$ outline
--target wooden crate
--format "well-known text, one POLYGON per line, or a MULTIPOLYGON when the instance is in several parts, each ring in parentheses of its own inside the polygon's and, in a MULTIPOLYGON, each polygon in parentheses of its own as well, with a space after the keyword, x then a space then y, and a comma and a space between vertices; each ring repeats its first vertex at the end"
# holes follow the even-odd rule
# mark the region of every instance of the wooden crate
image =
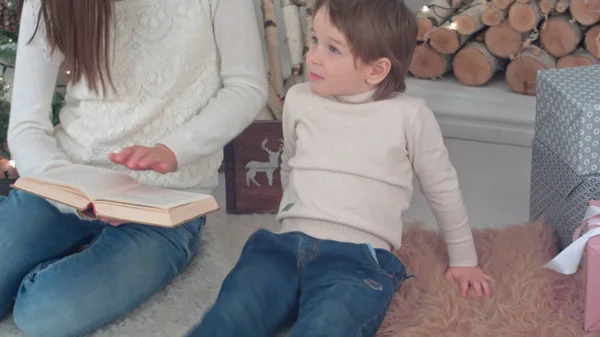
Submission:
POLYGON ((280 171, 281 155, 283 148, 282 121, 272 120, 259 121, 257 120, 225 147, 224 158, 224 168, 226 180, 226 212, 232 214, 267 213, 274 213, 278 211, 282 193, 280 171))

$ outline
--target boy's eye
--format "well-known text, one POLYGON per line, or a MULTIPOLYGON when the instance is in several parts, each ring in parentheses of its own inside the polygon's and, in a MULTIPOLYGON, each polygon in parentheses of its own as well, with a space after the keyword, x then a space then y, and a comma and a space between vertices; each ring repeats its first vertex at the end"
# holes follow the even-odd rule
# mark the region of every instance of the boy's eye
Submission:
POLYGON ((317 44, 318 42, 317 38, 314 36, 312 36, 312 42, 313 44, 317 44))
POLYGON ((336 47, 332 46, 329 46, 330 51, 334 53, 339 53, 339 51, 336 47))

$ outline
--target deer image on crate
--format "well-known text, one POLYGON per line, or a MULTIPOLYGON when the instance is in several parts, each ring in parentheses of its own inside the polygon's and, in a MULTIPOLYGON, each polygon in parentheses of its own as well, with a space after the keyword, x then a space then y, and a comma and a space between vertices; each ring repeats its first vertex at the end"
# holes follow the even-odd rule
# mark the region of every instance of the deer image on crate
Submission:
POLYGON ((283 139, 279 139, 280 147, 275 151, 270 150, 267 146, 268 142, 268 138, 266 138, 262 141, 261 146, 268 154, 269 158, 269 162, 259 161, 251 161, 246 164, 246 183, 248 187, 250 185, 250 181, 254 182, 257 186, 261 186, 255 179, 257 173, 263 172, 267 175, 268 183, 271 187, 273 184, 273 178, 274 172, 279 166, 279 158, 283 149, 283 139))

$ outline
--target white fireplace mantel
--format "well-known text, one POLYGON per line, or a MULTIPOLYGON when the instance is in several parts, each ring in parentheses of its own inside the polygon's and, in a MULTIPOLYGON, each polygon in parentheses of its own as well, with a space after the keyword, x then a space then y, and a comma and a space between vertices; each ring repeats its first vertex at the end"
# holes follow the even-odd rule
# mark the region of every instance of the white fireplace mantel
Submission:
POLYGON ((536 97, 513 93, 506 83, 502 75, 497 76, 484 86, 478 87, 470 87, 461 85, 451 73, 442 79, 436 80, 427 80, 412 78, 407 79, 407 93, 411 95, 424 98, 436 116, 445 137, 486 142, 498 143, 529 147, 533 138, 536 97))

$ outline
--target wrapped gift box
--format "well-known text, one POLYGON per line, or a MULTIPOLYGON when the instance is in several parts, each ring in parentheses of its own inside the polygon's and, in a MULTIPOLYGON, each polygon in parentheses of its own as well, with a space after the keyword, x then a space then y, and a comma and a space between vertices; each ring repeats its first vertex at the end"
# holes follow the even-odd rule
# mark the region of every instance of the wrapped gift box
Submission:
POLYGON ((600 330, 600 246, 600 236, 595 236, 590 238, 586 246, 585 255, 585 295, 585 305, 584 328, 588 331, 595 331, 600 330))
POLYGON ((538 72, 535 129, 535 137, 533 142, 530 205, 530 220, 534 221, 543 216, 546 221, 551 224, 563 248, 571 243, 573 234, 586 210, 590 199, 600 199, 600 65, 583 67, 552 69, 538 72))
POLYGON ((545 265, 546 267, 563 274, 570 275, 576 273, 581 259, 584 258, 584 287, 585 291, 584 308, 584 329, 588 331, 595 331, 600 330, 600 287, 597 286, 600 282, 600 201, 596 200, 591 200, 587 209, 583 216, 583 220, 580 226, 578 226, 572 238, 572 243, 565 248, 562 252, 545 265))
POLYGON ((552 226, 557 237, 561 248, 568 246, 572 241, 573 235, 580 222, 583 215, 588 207, 589 199, 600 199, 600 175, 580 175, 561 158, 539 140, 534 140, 532 151, 532 163, 530 205, 530 217, 532 222, 543 216, 545 221, 552 226))

